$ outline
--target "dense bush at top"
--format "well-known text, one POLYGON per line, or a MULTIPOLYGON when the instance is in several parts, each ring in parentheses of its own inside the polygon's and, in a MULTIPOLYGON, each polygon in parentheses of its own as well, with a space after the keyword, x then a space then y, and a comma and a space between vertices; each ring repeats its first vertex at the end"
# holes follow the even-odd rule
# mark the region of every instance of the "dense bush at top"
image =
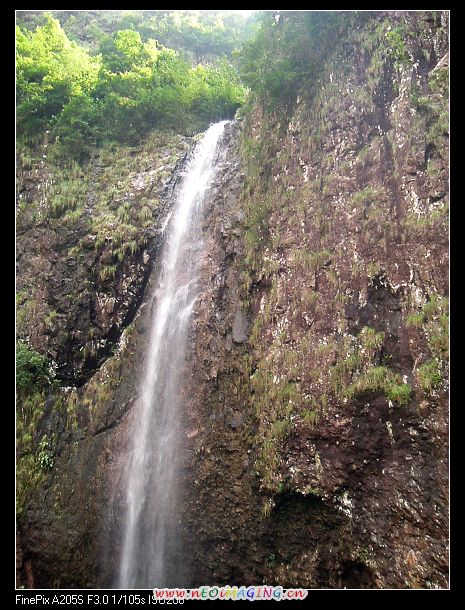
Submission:
POLYGON ((46 15, 44 24, 33 30, 17 27, 17 134, 21 142, 31 142, 42 139, 45 132, 49 132, 48 141, 56 144, 64 155, 82 159, 90 148, 106 140, 126 142, 135 142, 152 128, 169 128, 184 132, 191 132, 206 127, 210 122, 231 117, 243 102, 244 90, 234 69, 226 59, 219 59, 214 63, 194 66, 173 50, 162 46, 154 40, 143 41, 140 33, 133 29, 122 29, 100 39, 98 54, 92 55, 76 42, 70 41, 59 22, 50 15, 46 15))

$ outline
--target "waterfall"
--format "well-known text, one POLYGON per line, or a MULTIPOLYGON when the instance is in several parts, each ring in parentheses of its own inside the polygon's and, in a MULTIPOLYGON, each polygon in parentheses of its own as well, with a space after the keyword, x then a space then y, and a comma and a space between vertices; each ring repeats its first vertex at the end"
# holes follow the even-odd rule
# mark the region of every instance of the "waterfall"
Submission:
POLYGON ((155 288, 145 368, 139 383, 140 393, 134 408, 131 436, 131 451, 127 458, 127 473, 125 483, 125 502, 118 584, 119 588, 149 588, 167 586, 167 565, 176 561, 177 494, 180 438, 177 423, 182 414, 180 393, 190 317, 198 292, 197 277, 202 246, 200 226, 205 197, 215 171, 215 152, 227 121, 211 125, 196 147, 165 231, 166 237, 160 260, 159 275, 155 288))

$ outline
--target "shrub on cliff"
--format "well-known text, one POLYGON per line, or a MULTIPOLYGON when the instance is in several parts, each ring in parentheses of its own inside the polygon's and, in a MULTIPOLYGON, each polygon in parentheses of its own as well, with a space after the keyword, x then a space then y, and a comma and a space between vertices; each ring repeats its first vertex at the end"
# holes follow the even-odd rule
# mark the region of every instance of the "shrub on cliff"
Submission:
POLYGON ((50 385, 53 379, 47 358, 43 356, 23 343, 18 341, 16 347, 16 381, 18 394, 27 394, 44 388, 50 385))

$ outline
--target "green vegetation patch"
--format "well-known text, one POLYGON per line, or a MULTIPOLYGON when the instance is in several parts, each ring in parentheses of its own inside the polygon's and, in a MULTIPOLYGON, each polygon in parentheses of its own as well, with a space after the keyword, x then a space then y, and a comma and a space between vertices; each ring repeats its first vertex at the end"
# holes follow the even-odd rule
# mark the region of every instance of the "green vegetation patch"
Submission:
POLYGON ((354 205, 369 205, 382 200, 385 194, 383 189, 381 188, 366 187, 366 188, 354 194, 352 198, 354 205))
POLYGON ((328 44, 328 40, 337 40, 343 38, 359 17, 355 12, 295 11, 278 12, 274 11, 264 11, 260 16, 256 37, 245 44, 239 56, 240 72, 243 80, 257 99, 268 109, 275 109, 279 106, 288 107, 294 103, 300 91, 304 88, 308 91, 320 73, 321 67, 334 49, 334 45, 328 44))
POLYGON ((433 294, 428 302, 425 303, 420 310, 409 314, 406 319, 406 326, 412 328, 416 328, 423 331, 429 347, 433 355, 441 361, 448 359, 449 345, 449 321, 448 298, 437 294, 433 294))
POLYGON ((144 42, 139 32, 132 29, 121 29, 101 39, 97 55, 92 55, 76 42, 70 41, 59 22, 47 13, 42 24, 32 31, 17 25, 16 34, 17 100, 17 130, 19 142, 29 144, 48 131, 49 148, 54 147, 56 156, 71 158, 81 161, 89 155, 91 148, 109 139, 121 142, 137 142, 149 131, 155 128, 192 132, 206 128, 210 122, 232 117, 237 109, 244 101, 245 91, 232 64, 222 57, 206 64, 193 65, 174 50, 161 45, 153 39, 144 42))
POLYGON ((442 382, 442 376, 438 359, 434 358, 429 360, 418 367, 416 374, 419 385, 424 392, 431 393, 434 388, 442 382))
POLYGON ((53 374, 50 368, 47 358, 30 348, 22 342, 17 342, 16 349, 16 381, 18 393, 25 395, 41 390, 51 385, 53 381, 53 374))
POLYGON ((386 38, 388 42, 390 49, 390 53, 394 58, 397 65, 408 63, 411 61, 406 45, 405 40, 405 29, 401 26, 393 28, 386 32, 386 38))
POLYGON ((377 366, 369 369, 360 374, 352 384, 346 389, 346 395, 350 398, 378 392, 383 392, 387 398, 401 406, 407 405, 411 398, 412 391, 409 385, 402 382, 401 375, 384 366, 377 366))

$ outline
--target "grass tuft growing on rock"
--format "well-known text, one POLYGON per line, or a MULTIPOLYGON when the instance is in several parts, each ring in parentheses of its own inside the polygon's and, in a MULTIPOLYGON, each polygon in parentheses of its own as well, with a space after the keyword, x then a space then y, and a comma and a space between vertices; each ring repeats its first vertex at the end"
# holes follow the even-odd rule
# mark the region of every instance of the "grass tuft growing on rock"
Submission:
POLYGON ((389 400, 396 403, 400 406, 406 406, 411 398, 412 391, 409 385, 402 382, 401 375, 384 366, 378 366, 365 371, 346 389, 346 397, 351 398, 360 397, 364 395, 379 392, 383 392, 389 400))
POLYGON ((430 394, 434 388, 440 384, 442 380, 442 376, 438 360, 434 358, 420 365, 416 372, 417 379, 420 386, 423 391, 430 394))

